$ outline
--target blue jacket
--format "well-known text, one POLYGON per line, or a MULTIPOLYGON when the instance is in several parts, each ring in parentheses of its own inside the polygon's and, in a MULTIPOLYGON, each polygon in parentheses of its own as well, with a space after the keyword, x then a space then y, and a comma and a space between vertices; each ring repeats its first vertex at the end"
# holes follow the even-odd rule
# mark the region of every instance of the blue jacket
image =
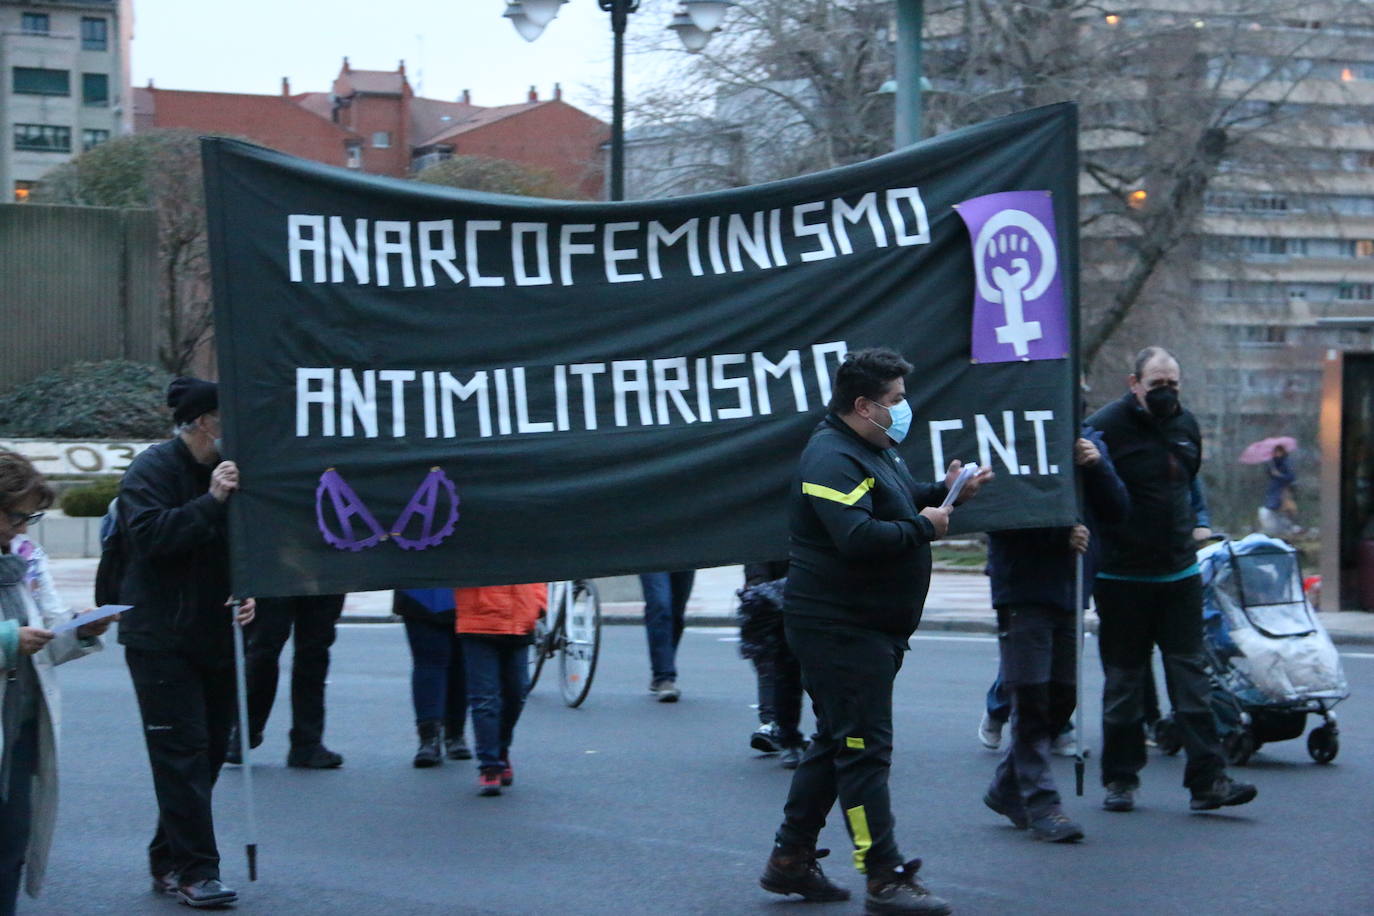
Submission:
MULTIPOLYGON (((1069 545, 1069 528, 1060 527, 990 532, 987 573, 991 580, 992 602, 995 607, 1025 604, 1048 606, 1072 612, 1074 604, 1074 554, 1069 545)), ((1084 556, 1084 602, 1090 596, 1101 550, 1099 525, 1119 523, 1129 512, 1129 500, 1126 489, 1117 474, 1101 434, 1086 425, 1081 434, 1095 444, 1102 458, 1095 466, 1077 468, 1084 492, 1084 523, 1092 534, 1089 550, 1084 556)))

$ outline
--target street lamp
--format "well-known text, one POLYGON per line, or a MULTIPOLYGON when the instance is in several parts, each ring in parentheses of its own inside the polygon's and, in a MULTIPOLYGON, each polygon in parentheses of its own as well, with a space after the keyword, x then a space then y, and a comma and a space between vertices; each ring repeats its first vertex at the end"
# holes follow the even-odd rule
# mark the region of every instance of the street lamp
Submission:
MULTIPOLYGON (((596 0, 600 9, 610 14, 614 38, 613 103, 611 138, 610 200, 622 200, 624 196, 624 95, 623 82, 624 34, 630 14, 638 11, 641 0, 596 0)), ((708 43, 713 32, 719 29, 729 8, 737 4, 731 0, 682 0, 669 28, 675 32, 689 52, 696 53, 708 43)), ((568 0, 508 0, 504 14, 524 39, 531 42, 538 38, 568 0)))

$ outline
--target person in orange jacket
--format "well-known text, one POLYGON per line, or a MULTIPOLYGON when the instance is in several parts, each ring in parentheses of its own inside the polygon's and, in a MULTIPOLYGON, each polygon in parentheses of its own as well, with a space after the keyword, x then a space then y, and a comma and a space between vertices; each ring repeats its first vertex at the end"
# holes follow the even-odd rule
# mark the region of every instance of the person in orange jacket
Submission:
POLYGON ((456 631, 462 641, 472 727, 479 768, 479 795, 499 796, 503 787, 514 783, 509 751, 514 729, 523 707, 528 673, 527 653, 535 623, 547 605, 547 586, 541 583, 518 585, 455 588, 456 631))

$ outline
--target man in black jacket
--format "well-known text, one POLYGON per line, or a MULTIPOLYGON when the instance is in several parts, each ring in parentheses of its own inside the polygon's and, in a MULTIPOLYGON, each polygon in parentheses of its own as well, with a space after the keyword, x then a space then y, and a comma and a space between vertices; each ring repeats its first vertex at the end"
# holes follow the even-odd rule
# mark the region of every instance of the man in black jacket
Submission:
MULTIPOLYGON (((866 910, 871 913, 949 913, 949 905, 925 890, 915 877, 921 860, 904 862, 896 844, 887 782, 892 752, 892 687, 928 592, 931 564, 930 543, 947 532, 949 509, 940 506, 962 464, 953 461, 943 484, 917 484, 894 446, 904 439, 912 422, 903 379, 914 367, 891 350, 877 348, 850 353, 836 371, 829 413, 817 427, 803 453, 790 499, 790 564, 784 602, 785 636, 801 666, 803 684, 814 702, 816 735, 795 773, 773 851, 759 883, 767 890, 818 901, 848 899, 849 892, 826 879, 816 861, 829 851, 815 849, 818 835, 837 797, 844 810, 857 868, 867 874, 866 910)), ((984 471, 965 484, 965 498, 972 496, 991 473, 984 471)))
MULTIPOLYGON (((118 594, 132 609, 125 613, 118 631, 139 703, 159 810, 157 830, 148 850, 154 892, 169 894, 194 907, 217 907, 235 902, 238 894, 219 881, 219 857, 213 829, 211 793, 224 759, 235 710, 235 694, 226 519, 226 502, 239 485, 238 469, 233 462, 219 460, 220 425, 215 384, 197 379, 176 378, 168 388, 177 435, 137 456, 123 477, 118 498, 119 529, 128 555, 118 594)), ((254 600, 246 598, 239 610, 239 622, 248 623, 254 615, 254 600)))
POLYGON ((989 536, 988 571, 999 630, 1000 680, 1012 697, 1012 737, 983 803, 1038 839, 1054 842, 1073 842, 1083 837, 1082 827, 1065 816, 1050 767, 1051 743, 1068 727, 1076 702, 1077 609, 1075 605, 1076 556, 1083 556, 1084 598, 1089 594, 1097 553, 1095 533, 1102 523, 1121 522, 1128 510, 1128 498, 1099 433, 1086 427, 1075 444, 1074 459, 1084 496, 1084 523, 1068 528, 1041 528, 992 532, 989 536))
POLYGON ((1124 521, 1104 529, 1105 553, 1093 588, 1100 620, 1099 647, 1104 672, 1102 781, 1107 790, 1103 807, 1112 812, 1133 810, 1140 772, 1146 761, 1143 700, 1145 679, 1154 643, 1161 649, 1167 687, 1187 756, 1184 784, 1191 791, 1191 810, 1207 810, 1249 802, 1257 795, 1256 787, 1229 779, 1210 706, 1210 685, 1203 663, 1201 582, 1194 541, 1195 514, 1189 489, 1203 458, 1200 431, 1194 416, 1179 404, 1180 369, 1176 360, 1164 349, 1150 346, 1137 355, 1127 394, 1093 414, 1086 422, 1101 432, 1130 497, 1130 512, 1124 521))

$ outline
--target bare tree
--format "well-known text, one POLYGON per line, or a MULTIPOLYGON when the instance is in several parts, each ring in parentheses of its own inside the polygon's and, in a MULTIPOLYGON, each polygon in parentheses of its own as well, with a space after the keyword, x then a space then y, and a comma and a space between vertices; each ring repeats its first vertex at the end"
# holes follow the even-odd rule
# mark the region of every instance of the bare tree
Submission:
POLYGON ((424 169, 414 175, 416 181, 486 192, 560 199, 585 199, 584 195, 564 183, 550 170, 528 166, 506 160, 477 156, 456 156, 424 169))
POLYGON ((34 201, 95 206, 155 209, 157 216, 162 325, 159 351, 162 364, 171 372, 182 373, 207 358, 213 335, 213 325, 199 133, 191 130, 161 130, 113 139, 46 173, 33 197, 34 201))

